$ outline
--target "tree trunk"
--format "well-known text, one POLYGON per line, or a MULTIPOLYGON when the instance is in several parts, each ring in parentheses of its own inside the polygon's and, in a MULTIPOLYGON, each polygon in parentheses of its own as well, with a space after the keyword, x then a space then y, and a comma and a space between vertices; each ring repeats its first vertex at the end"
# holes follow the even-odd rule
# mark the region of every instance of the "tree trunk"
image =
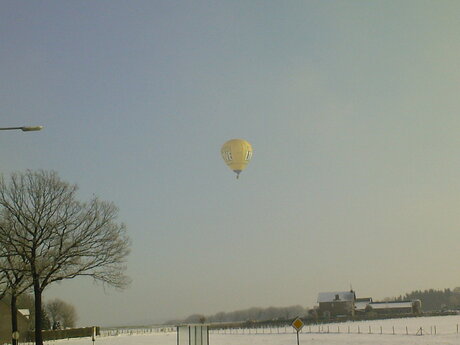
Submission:
MULTIPOLYGON (((12 334, 17 331, 18 331, 17 309, 17 297, 15 293, 13 292, 12 291, 11 298, 11 318, 12 334)), ((12 339, 12 345, 16 345, 18 344, 18 340, 14 339, 12 339)))
POLYGON ((38 345, 43 345, 42 330, 42 293, 38 277, 34 276, 33 280, 34 280, 34 288, 35 310, 35 344, 38 345))

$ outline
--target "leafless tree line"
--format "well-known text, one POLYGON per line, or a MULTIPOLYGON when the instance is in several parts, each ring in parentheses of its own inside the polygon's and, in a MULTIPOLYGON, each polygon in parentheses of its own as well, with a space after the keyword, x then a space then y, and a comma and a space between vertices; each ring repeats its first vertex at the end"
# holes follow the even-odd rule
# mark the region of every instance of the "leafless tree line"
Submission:
POLYGON ((300 316, 304 316, 308 314, 308 308, 305 308, 299 305, 294 306, 280 307, 272 307, 264 308, 254 307, 242 310, 239 310, 231 312, 220 312, 213 315, 207 316, 200 314, 193 314, 186 318, 183 322, 192 323, 197 323, 205 321, 210 322, 229 322, 252 321, 261 321, 282 319, 283 320, 288 320, 300 316))
POLYGON ((52 283, 81 276, 87 276, 108 285, 118 288, 125 288, 130 281, 125 274, 125 260, 129 253, 130 243, 125 226, 117 221, 118 209, 113 203, 99 200, 96 196, 87 202, 79 202, 76 195, 78 187, 61 180, 55 172, 29 170, 22 173, 14 173, 8 178, 0 177, 0 294, 11 294, 12 324, 13 333, 17 329, 16 310, 16 298, 26 291, 33 291, 35 307, 35 340, 37 345, 42 345, 42 292, 52 283))

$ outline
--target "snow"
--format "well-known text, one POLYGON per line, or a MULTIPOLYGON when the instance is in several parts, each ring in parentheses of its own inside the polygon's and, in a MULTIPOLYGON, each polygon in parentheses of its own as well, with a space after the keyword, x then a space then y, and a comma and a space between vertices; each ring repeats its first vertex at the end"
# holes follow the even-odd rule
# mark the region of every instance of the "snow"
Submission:
POLYGON ((407 301, 403 302, 387 302, 371 303, 367 304, 374 309, 383 309, 402 308, 411 308, 413 303, 410 301, 407 301))
MULTIPOLYGON (((310 344, 317 345, 369 345, 373 344, 384 345, 456 345, 460 343, 460 335, 458 329, 460 322, 460 315, 433 317, 422 317, 339 323, 310 326, 305 326, 300 334, 300 345, 310 344), (420 331, 421 327, 424 334, 419 337, 420 331)), ((252 329, 250 334, 248 329, 209 331, 210 345, 293 345, 297 344, 296 334, 290 326, 277 328, 265 329, 252 329)), ((115 336, 98 336, 93 344, 91 338, 84 338, 46 342, 46 345, 175 345, 177 340, 175 332, 150 332, 142 334, 126 334, 115 336)))

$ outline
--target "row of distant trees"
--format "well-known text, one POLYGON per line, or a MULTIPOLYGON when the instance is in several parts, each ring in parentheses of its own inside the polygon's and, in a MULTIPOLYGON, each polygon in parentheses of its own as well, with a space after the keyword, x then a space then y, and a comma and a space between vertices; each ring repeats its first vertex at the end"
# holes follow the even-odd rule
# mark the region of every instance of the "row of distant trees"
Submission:
POLYGON ((410 300, 417 299, 421 300, 422 304, 422 309, 425 311, 439 311, 447 309, 460 309, 460 287, 457 287, 452 290, 448 288, 441 290, 430 289, 426 290, 417 290, 407 293, 396 298, 396 300, 410 300))
MULTIPOLYGON (((34 325, 36 345, 43 345, 42 330, 44 326, 42 295, 44 290, 53 283, 81 276, 87 276, 105 284, 119 288, 125 287, 130 281, 125 274, 125 260, 129 252, 130 242, 123 224, 117 222, 118 210, 114 203, 102 201, 95 196, 87 202, 82 202, 77 199, 78 186, 61 180, 55 172, 29 170, 21 173, 14 173, 8 178, 0 176, 0 297, 9 296, 12 313, 12 330, 17 332, 17 299, 25 293, 32 292, 34 301, 34 325)), ((13 338, 13 345, 17 342, 13 338)))
MULTIPOLYGON (((306 316, 309 309, 296 304, 295 306, 281 307, 276 307, 260 308, 256 307, 230 312, 220 312, 210 316, 205 316, 201 314, 197 314, 191 315, 184 320, 180 321, 181 322, 189 323, 212 322, 228 322, 249 321, 284 320, 289 320, 299 316, 306 316)), ((167 323, 179 323, 175 320, 174 321, 170 321, 167 323)))

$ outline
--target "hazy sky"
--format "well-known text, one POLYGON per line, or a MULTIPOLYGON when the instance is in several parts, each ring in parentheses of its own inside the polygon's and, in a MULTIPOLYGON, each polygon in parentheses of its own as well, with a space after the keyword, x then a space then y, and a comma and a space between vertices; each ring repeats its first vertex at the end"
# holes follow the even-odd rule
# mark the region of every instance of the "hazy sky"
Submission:
POLYGON ((127 270, 134 283, 124 292, 103 288, 82 277, 46 289, 45 298, 60 298, 76 305, 81 325, 110 325, 158 322, 198 313, 209 314, 246 308, 295 305, 314 306, 319 291, 347 290, 351 283, 358 296, 378 299, 418 289, 460 287, 457 264, 460 260, 460 45, 460 1, 136 1, 0 1, 0 127, 44 124, 43 132, 0 132, 0 161, 2 174, 29 169, 56 170, 62 179, 80 186, 79 198, 87 201, 93 194, 120 207, 120 220, 126 223, 133 243, 127 270), (220 156, 220 146, 230 138, 245 138, 254 146, 253 160, 237 181, 220 156))

